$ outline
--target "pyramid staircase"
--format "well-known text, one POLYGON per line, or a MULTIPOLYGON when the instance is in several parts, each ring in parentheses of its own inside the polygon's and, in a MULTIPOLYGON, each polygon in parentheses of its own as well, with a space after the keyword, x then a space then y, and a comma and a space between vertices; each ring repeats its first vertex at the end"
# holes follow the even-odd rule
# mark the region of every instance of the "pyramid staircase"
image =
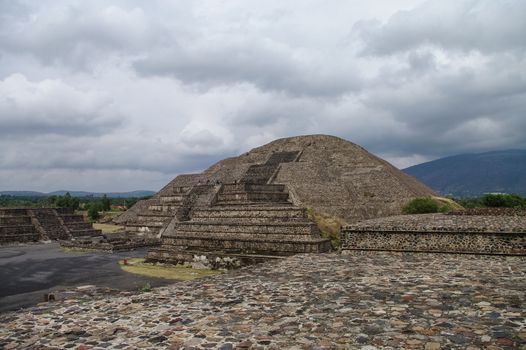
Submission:
POLYGON ((59 208, 55 209, 58 215, 57 218, 63 226, 67 231, 71 237, 91 237, 98 236, 102 235, 102 231, 97 229, 93 228, 92 224, 85 221, 83 215, 74 214, 73 209, 67 208, 59 208))
POLYGON ((250 166, 244 176, 238 183, 224 184, 219 187, 211 206, 193 206, 186 221, 178 221, 173 224, 173 228, 165 231, 161 237, 162 243, 161 247, 149 252, 147 260, 175 263, 180 263, 194 260, 196 256, 206 256, 209 262, 219 261, 226 257, 238 259, 241 263, 265 260, 300 253, 316 253, 330 251, 330 241, 322 238, 316 225, 308 220, 306 210, 293 205, 289 199, 289 194, 285 185, 268 183, 283 162, 294 161, 300 152, 280 152, 272 154, 265 163, 250 166))
POLYGON ((151 199, 148 209, 140 213, 135 220, 127 222, 125 225, 126 231, 140 235, 156 236, 160 234, 161 229, 167 225, 172 219, 183 207, 193 187, 173 187, 171 191, 166 195, 162 196, 157 199, 151 199))
POLYGON ((27 242, 35 242, 41 240, 68 240, 75 237, 86 236, 100 236, 103 232, 93 229, 91 224, 84 221, 82 215, 75 215, 72 209, 60 208, 6 208, 0 210, 0 243, 27 242))
POLYGON ((0 209, 0 244, 16 242, 34 242, 38 241, 40 236, 32 222, 31 218, 28 214, 26 209, 0 209))

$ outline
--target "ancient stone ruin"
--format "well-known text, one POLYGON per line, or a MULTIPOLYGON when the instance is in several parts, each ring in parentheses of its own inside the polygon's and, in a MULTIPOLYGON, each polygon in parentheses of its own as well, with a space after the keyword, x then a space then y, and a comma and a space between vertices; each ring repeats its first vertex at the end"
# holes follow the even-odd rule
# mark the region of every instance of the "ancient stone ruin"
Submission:
POLYGON ((68 240, 76 237, 101 235, 101 231, 93 229, 92 225, 84 221, 83 215, 75 215, 72 209, 64 208, 0 208, 0 243, 29 242, 33 242, 45 240, 68 240))
POLYGON ((89 250, 109 252, 115 252, 135 249, 145 247, 157 246, 160 242, 158 238, 152 238, 144 236, 139 236, 133 233, 125 232, 116 232, 116 233, 88 236, 77 237, 72 240, 64 240, 60 243, 62 247, 83 250, 89 250))
POLYGON ((150 252, 148 259, 156 261, 183 262, 204 255, 208 260, 219 261, 225 257, 258 259, 258 257, 286 255, 309 252, 325 252, 331 249, 329 241, 321 237, 319 228, 307 218, 306 208, 338 218, 344 222, 352 222, 400 213, 402 206, 415 197, 434 195, 433 191, 388 163, 374 156, 355 144, 336 137, 321 135, 314 135, 280 139, 252 150, 240 156, 222 160, 200 174, 179 175, 151 199, 139 202, 115 221, 130 231, 149 236, 161 236, 162 246, 150 252))
POLYGON ((365 221, 347 226, 342 231, 342 251, 359 250, 370 250, 457 253, 526 255, 526 211, 512 210, 483 210, 477 209, 462 211, 457 213, 441 214, 405 215, 389 217, 365 221))

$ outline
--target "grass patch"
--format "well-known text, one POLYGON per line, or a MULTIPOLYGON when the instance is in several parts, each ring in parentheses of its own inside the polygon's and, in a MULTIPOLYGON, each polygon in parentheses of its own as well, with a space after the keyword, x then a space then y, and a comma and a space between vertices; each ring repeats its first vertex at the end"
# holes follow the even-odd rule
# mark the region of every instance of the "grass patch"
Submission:
POLYGON ((465 208, 461 205, 452 199, 443 197, 433 196, 432 199, 433 199, 442 205, 446 207, 447 207, 447 211, 453 211, 464 210, 465 208))
POLYGON ((321 232, 322 237, 330 239, 332 247, 336 250, 340 245, 340 234, 341 228, 344 224, 343 221, 324 213, 320 213, 311 208, 307 208, 308 217, 311 221, 315 222, 321 232))
POLYGON ((93 228, 96 229, 102 230, 103 233, 115 233, 124 231, 125 228, 122 226, 110 224, 94 223, 93 224, 93 228))
POLYGON ((186 281, 219 274, 223 273, 217 270, 203 269, 195 269, 190 267, 182 266, 166 265, 145 263, 143 258, 132 258, 127 260, 127 265, 124 265, 124 261, 119 261, 119 265, 121 269, 127 272, 152 277, 176 280, 181 280, 186 281))

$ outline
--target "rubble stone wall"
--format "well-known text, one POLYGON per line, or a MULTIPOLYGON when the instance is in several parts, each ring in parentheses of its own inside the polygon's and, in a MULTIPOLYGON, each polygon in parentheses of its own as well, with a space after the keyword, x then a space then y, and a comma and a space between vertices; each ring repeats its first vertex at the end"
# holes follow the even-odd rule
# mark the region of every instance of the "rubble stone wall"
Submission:
POLYGON ((464 253, 487 254, 501 254, 526 255, 526 232, 501 233, 475 232, 409 232, 391 231, 344 231, 342 234, 342 250, 371 250, 394 251, 431 252, 464 253))

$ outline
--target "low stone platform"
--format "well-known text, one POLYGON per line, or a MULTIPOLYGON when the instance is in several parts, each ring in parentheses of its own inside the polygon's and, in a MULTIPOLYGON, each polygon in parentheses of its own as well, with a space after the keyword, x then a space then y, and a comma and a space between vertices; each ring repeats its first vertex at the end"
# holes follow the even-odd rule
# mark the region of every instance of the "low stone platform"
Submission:
POLYGON ((93 229, 92 225, 84 220, 83 216, 74 214, 73 209, 67 208, 0 208, 0 244, 4 244, 32 242, 51 240, 67 240, 77 237, 96 236, 101 234, 100 230, 93 229))
POLYGON ((114 234, 109 234, 92 237, 81 237, 71 240, 65 240, 60 242, 60 245, 65 248, 84 250, 90 251, 88 250, 111 252, 123 251, 146 247, 154 247, 160 245, 160 239, 147 237, 143 236, 139 236, 133 233, 112 233, 114 234))
POLYGON ((342 251, 357 250, 411 251, 420 252, 435 252, 454 253, 526 255, 526 216, 518 215, 494 215, 453 215, 437 214, 403 215, 370 220, 347 226, 341 231, 342 251))
POLYGON ((21 312, 0 314, 0 349, 58 349, 69 348, 100 349, 104 348, 127 349, 379 349, 524 349, 526 343, 525 322, 526 259, 522 257, 374 252, 353 252, 349 255, 327 254, 298 255, 274 262, 239 269, 226 274, 189 282, 183 282, 142 294, 123 293, 117 296, 98 297, 55 304, 47 304, 21 312))

